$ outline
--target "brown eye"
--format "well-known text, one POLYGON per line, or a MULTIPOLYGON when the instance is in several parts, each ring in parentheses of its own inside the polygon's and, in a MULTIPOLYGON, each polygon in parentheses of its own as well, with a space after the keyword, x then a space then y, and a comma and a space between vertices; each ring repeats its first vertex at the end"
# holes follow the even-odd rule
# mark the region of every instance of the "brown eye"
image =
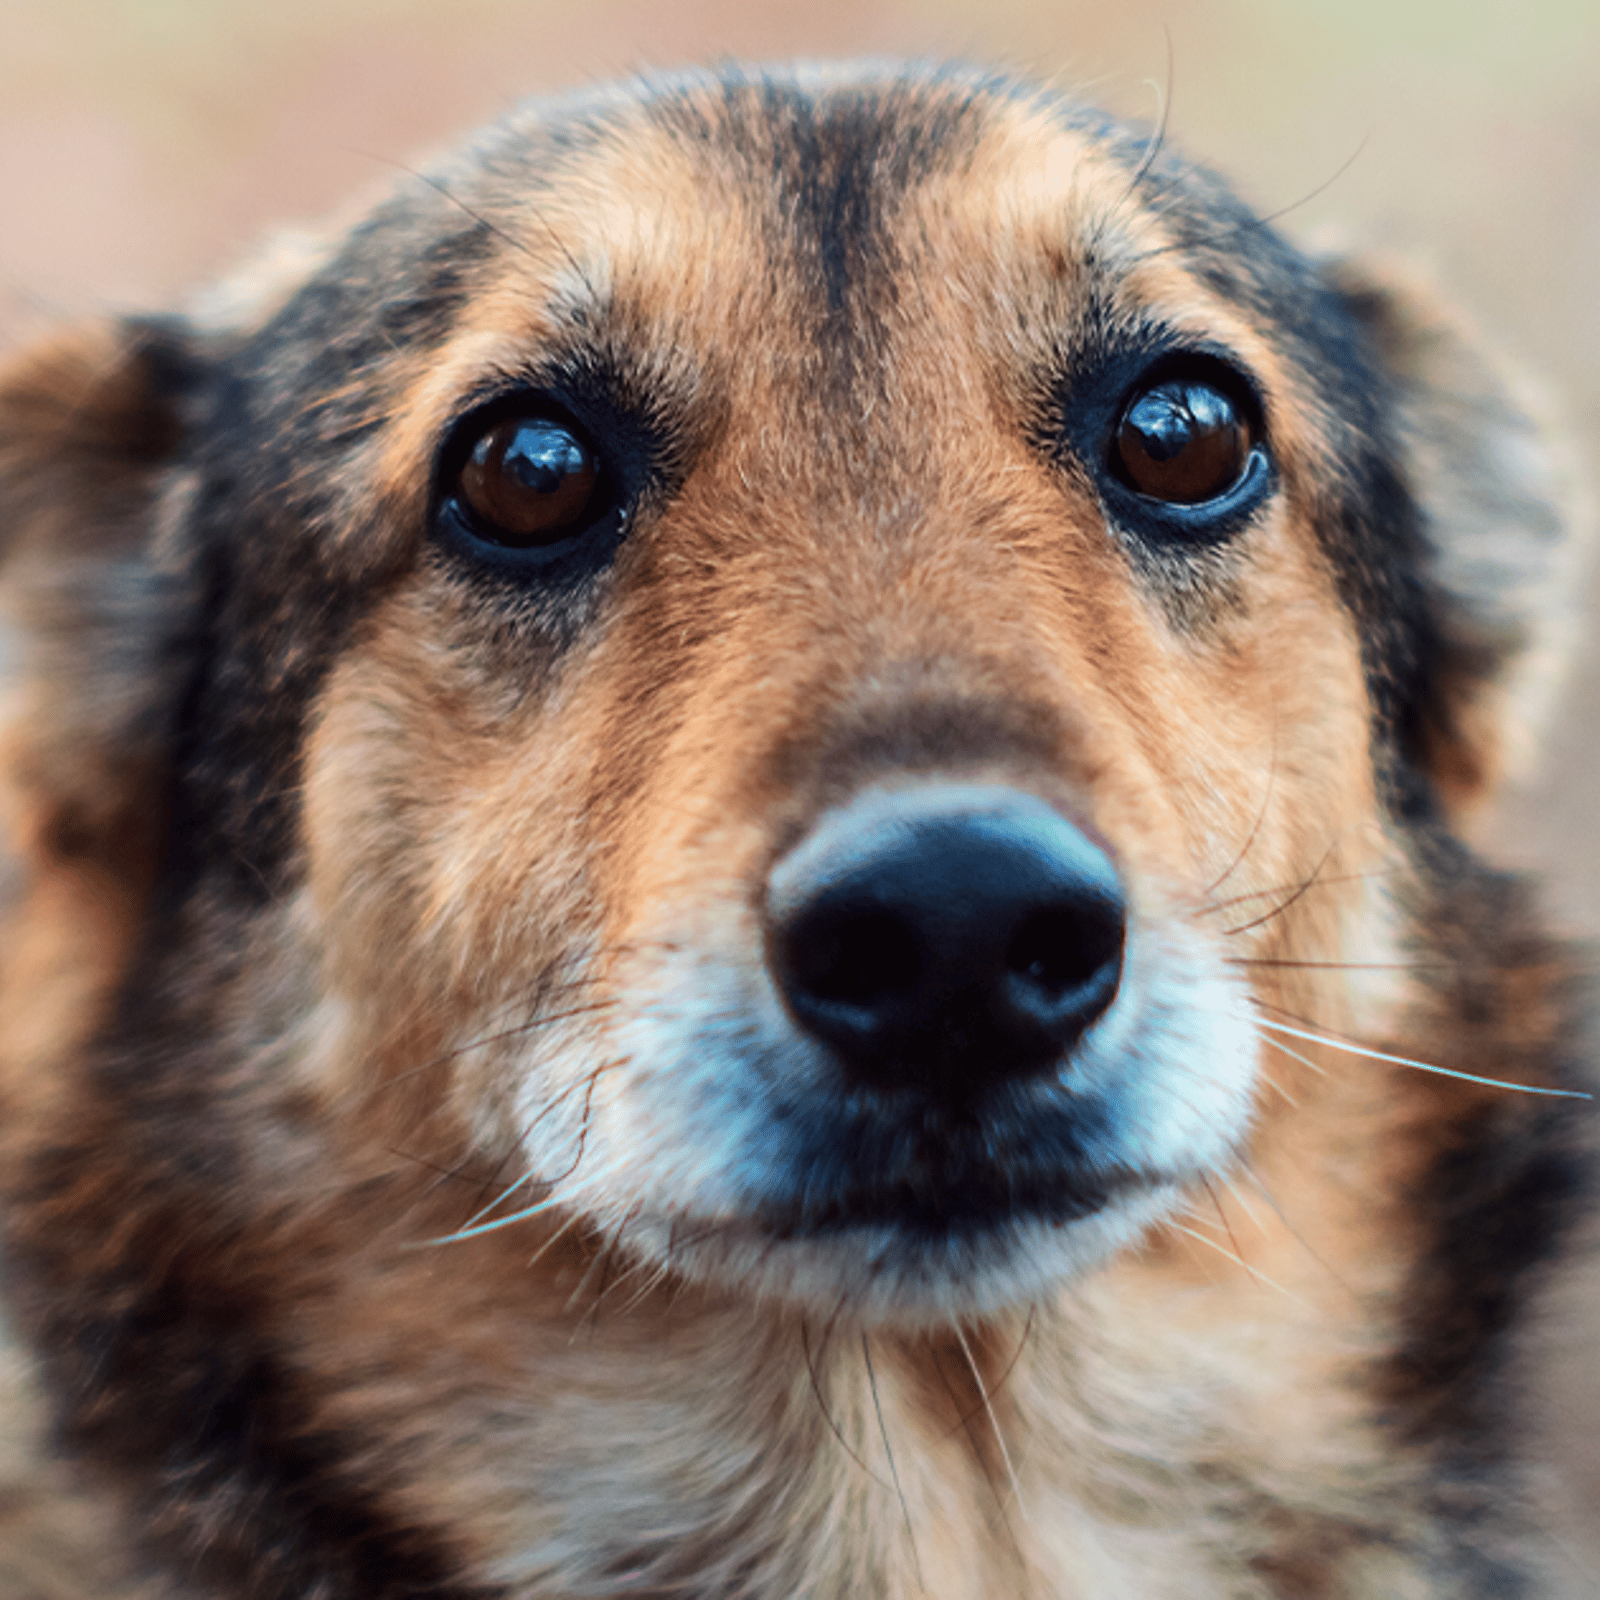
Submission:
POLYGON ((1170 505, 1195 506, 1223 497, 1244 475, 1256 446, 1251 427, 1233 398, 1205 381, 1179 378, 1161 381, 1136 393, 1123 413, 1113 444, 1113 465, 1119 477, 1139 494, 1170 505))
POLYGON ((555 418, 511 417, 490 427, 479 437, 459 473, 456 493, 472 515, 479 536, 510 548, 529 548, 553 544, 575 535, 585 526, 601 475, 598 457, 572 426, 555 418))

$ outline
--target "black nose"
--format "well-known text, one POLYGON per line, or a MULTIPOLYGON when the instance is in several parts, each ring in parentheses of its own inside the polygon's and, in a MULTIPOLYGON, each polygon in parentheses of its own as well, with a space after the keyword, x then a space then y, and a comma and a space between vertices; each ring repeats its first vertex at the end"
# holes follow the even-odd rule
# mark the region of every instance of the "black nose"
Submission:
POLYGON ((1126 912, 1118 876, 1105 854, 1059 812, 1037 797, 995 786, 933 785, 866 795, 830 813, 770 873, 767 898, 768 962, 791 1013, 804 1028, 831 1048, 860 1083, 878 1087, 915 1086, 946 1105, 964 1105, 1002 1079, 1043 1071, 1056 1062, 1112 1002, 1121 974, 1126 912))

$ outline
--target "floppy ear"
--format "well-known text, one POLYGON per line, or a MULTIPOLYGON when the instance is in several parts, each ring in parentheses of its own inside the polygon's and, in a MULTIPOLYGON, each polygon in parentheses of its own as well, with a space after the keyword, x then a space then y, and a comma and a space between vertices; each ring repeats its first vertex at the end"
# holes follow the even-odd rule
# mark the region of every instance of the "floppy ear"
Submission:
POLYGON ((110 325, 69 333, 36 346, 0 370, 0 657, 7 691, 4 742, 0 752, 19 847, 59 858, 92 858, 114 870, 121 855, 148 856, 159 828, 173 709, 181 676, 184 588, 175 540, 162 534, 180 497, 187 403, 199 372, 178 325, 149 322, 110 325))
POLYGON ((1535 754, 1575 641, 1586 597, 1592 515, 1577 472, 1534 390, 1491 359, 1480 339, 1443 310, 1425 285, 1391 267, 1340 259, 1324 264, 1326 277, 1367 334, 1392 384, 1403 451, 1403 472, 1420 512, 1428 565, 1423 577, 1441 655, 1427 664, 1428 704, 1418 708, 1412 752, 1449 809, 1459 814, 1490 794, 1502 779, 1525 773, 1535 754))

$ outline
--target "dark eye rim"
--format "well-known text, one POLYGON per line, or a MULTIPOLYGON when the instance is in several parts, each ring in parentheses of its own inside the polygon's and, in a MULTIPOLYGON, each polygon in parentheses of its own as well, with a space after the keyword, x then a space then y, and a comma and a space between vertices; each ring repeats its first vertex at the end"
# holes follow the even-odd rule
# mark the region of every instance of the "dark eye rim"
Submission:
POLYGON ((563 576, 577 568, 602 565, 621 541, 650 476, 651 453, 645 440, 607 405, 580 400, 561 391, 540 386, 512 389, 471 402, 455 420, 436 455, 428 520, 431 537, 475 566, 517 581, 537 575, 563 576), (567 428, 593 452, 599 473, 582 521, 566 537, 543 544, 515 545, 501 542, 458 492, 459 477, 478 441, 492 428, 520 417, 548 421, 567 428))
POLYGON ((1076 385, 1063 404, 1062 444, 1088 469, 1109 521, 1119 530, 1162 547, 1217 545, 1244 530, 1276 489, 1278 479, 1260 386, 1232 355, 1199 345, 1174 349, 1133 352, 1103 369, 1097 381, 1076 385), (1115 464, 1116 434, 1128 409, 1143 391, 1171 381, 1201 382, 1226 395, 1243 417, 1253 440, 1239 476, 1226 491, 1210 500, 1189 504, 1166 502, 1143 494, 1122 479, 1115 464))

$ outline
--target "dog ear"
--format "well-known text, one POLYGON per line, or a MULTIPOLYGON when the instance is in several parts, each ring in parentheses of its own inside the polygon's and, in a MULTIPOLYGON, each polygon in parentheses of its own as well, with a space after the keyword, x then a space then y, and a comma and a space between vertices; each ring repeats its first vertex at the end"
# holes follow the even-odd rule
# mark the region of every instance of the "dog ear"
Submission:
POLYGON ((1423 575, 1435 641, 1423 674, 1425 703, 1411 708, 1410 751, 1451 813, 1467 812, 1505 779, 1527 774, 1572 652, 1584 603, 1593 517, 1577 471, 1536 390, 1493 360, 1480 337, 1444 310, 1426 284, 1392 266, 1338 259, 1325 264, 1326 277, 1367 334, 1393 388, 1407 482, 1421 516, 1427 566, 1423 575))
POLYGON ((0 660, 7 690, 4 746, 0 750, 16 843, 22 850, 119 869, 118 857, 148 856, 158 836, 173 713, 181 681, 185 582, 176 539, 162 530, 177 523, 190 398, 198 386, 199 365, 181 325, 142 321, 69 332, 26 351, 0 371, 0 660))

